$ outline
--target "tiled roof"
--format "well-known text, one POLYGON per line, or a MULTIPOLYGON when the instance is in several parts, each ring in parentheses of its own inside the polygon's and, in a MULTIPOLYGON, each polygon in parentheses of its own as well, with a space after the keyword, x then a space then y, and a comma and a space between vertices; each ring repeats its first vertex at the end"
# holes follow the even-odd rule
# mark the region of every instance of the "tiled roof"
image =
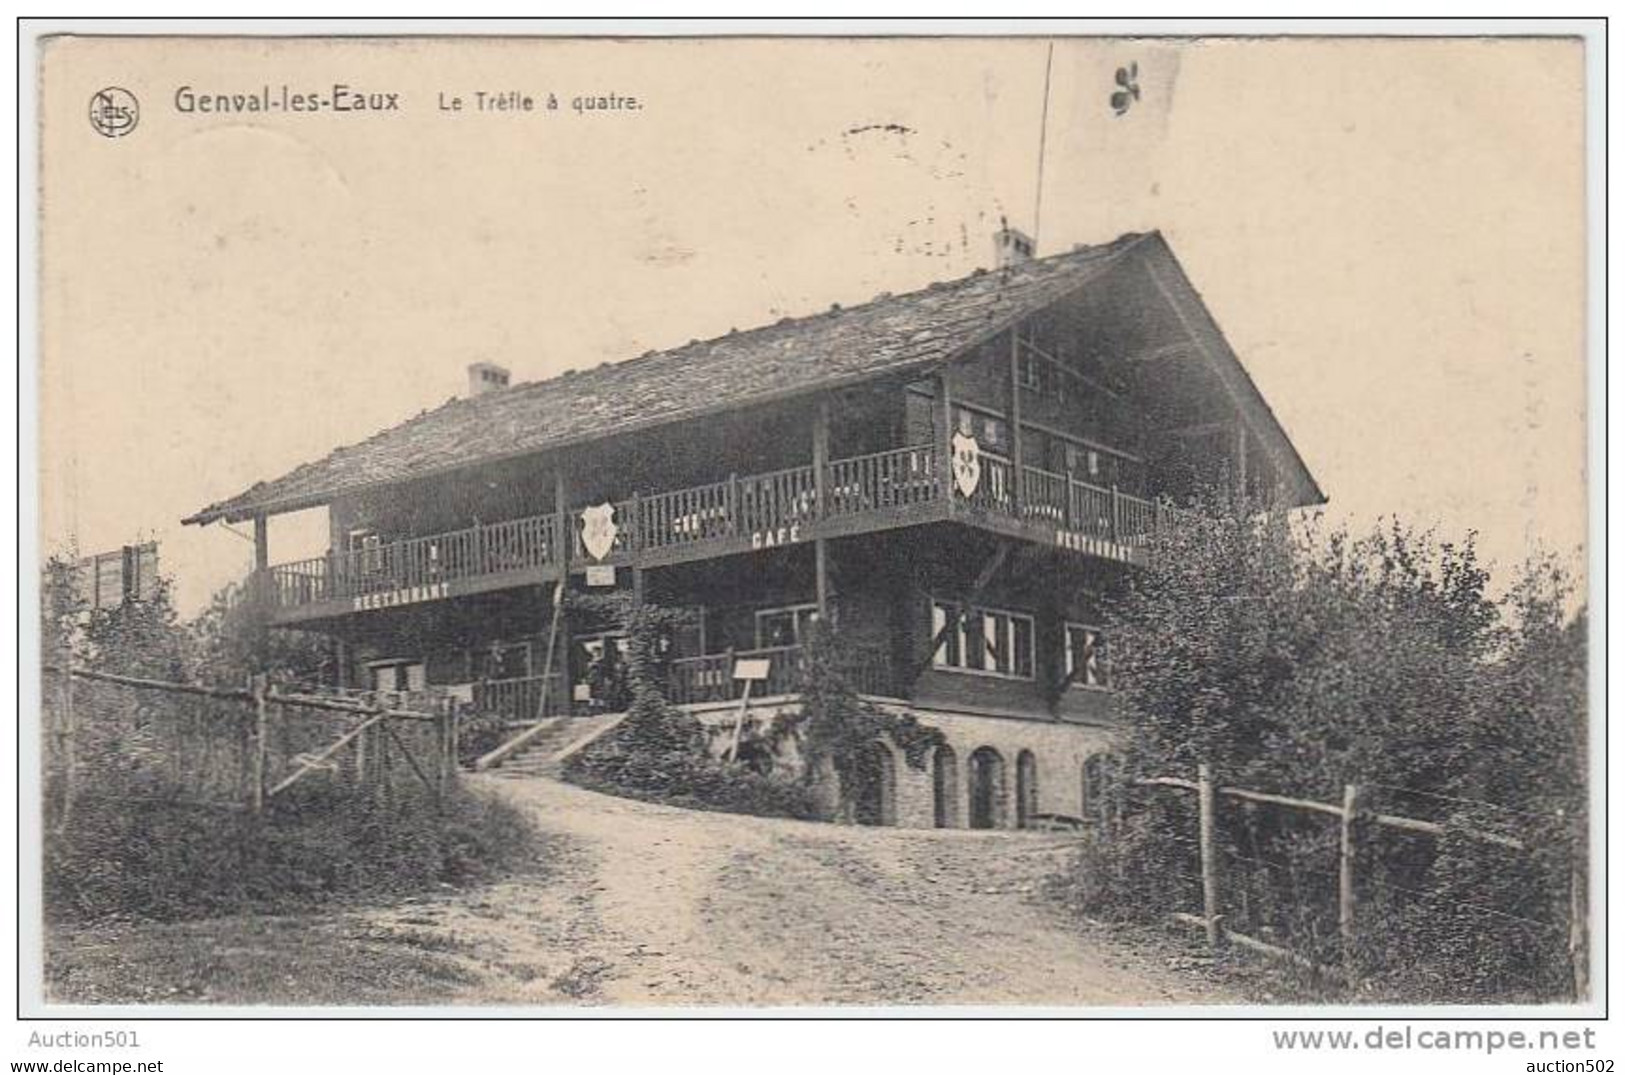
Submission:
POLYGON ((321 459, 200 510, 184 522, 202 523, 318 504, 348 491, 416 478, 493 458, 525 454, 622 434, 626 431, 746 406, 769 399, 895 374, 929 370, 1094 278, 1149 236, 1130 234, 1111 242, 933 285, 925 289, 727 335, 588 370, 454 400, 321 459))

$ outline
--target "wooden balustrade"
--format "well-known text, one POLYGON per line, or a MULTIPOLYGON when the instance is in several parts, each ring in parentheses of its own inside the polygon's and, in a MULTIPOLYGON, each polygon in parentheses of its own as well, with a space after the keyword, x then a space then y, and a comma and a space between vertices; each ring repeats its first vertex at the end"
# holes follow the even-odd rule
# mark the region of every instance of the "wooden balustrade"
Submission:
POLYGON ((967 500, 974 507, 981 510, 1006 514, 1014 514, 1015 508, 1014 487, 1014 467, 1010 460, 984 450, 980 455, 980 475, 975 488, 967 500))
POLYGON ((817 496, 814 467, 802 466, 755 476, 738 478, 732 484, 737 489, 733 504, 739 524, 738 534, 751 535, 810 523, 816 518, 817 496))
POLYGON ((554 562, 557 545, 557 516, 547 515, 523 518, 344 551, 271 568, 273 599, 278 607, 292 607, 328 600, 354 597, 519 570, 547 567, 554 562))
MULTIPOLYGON (((779 543, 785 530, 803 526, 800 539, 814 536, 811 525, 822 519, 876 516, 878 522, 903 510, 967 497, 943 488, 934 446, 909 446, 830 462, 821 506, 814 467, 801 466, 614 502, 616 531, 610 555, 744 541, 771 533, 779 543)), ((566 532, 578 561, 587 560, 578 508, 565 517, 538 515, 355 549, 271 568, 271 598, 278 607, 290 607, 555 565, 566 532)), ((983 451, 980 478, 968 502, 974 512, 997 513, 1123 545, 1145 544, 1155 529, 1158 509, 1151 502, 1034 467, 1023 467, 1018 498, 1015 467, 1009 459, 983 451)))
POLYGON ((560 676, 556 673, 539 675, 480 681, 473 684, 473 709, 477 713, 514 721, 532 720, 565 712, 570 704, 559 684, 560 676), (544 683, 546 687, 546 713, 541 712, 544 683))
MULTIPOLYGON (((733 678, 734 662, 745 659, 768 659, 770 672, 765 683, 759 682, 752 689, 752 697, 761 698, 797 693, 801 685, 803 646, 791 645, 684 658, 673 661, 669 676, 668 699, 674 704, 683 705, 738 701, 743 694, 744 683, 733 678)), ((895 692, 890 663, 882 654, 860 651, 847 656, 842 670, 859 693, 888 697, 895 692)))
POLYGON ((642 497, 639 506, 638 532, 642 549, 656 549, 732 536, 738 532, 730 509, 733 481, 724 481, 642 497))
POLYGON ((876 510, 892 510, 928 503, 940 498, 934 452, 931 447, 916 446, 836 460, 831 463, 827 486, 829 501, 827 509, 829 515, 854 515, 876 510))

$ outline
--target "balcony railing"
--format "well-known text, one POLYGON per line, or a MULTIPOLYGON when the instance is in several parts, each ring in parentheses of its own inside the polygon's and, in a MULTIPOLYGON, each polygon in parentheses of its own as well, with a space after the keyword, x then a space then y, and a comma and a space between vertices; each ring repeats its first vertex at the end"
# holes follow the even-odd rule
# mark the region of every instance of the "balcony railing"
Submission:
MULTIPOLYGON (((765 682, 757 682, 752 686, 751 695, 758 698, 778 696, 794 693, 800 689, 804 648, 792 645, 684 658, 673 661, 670 673, 668 699, 674 704, 683 705, 737 701, 742 697, 745 683, 733 677, 736 661, 751 659, 767 659, 768 674, 765 682)), ((889 697, 895 690, 889 661, 874 653, 860 652, 848 655, 841 670, 859 693, 889 697)))
POLYGON ((271 568, 273 599, 278 607, 290 607, 322 601, 400 591, 514 571, 547 567, 555 562, 558 522, 556 515, 542 515, 471 527, 466 529, 351 550, 271 568))
MULTIPOLYGON (((870 519, 880 525, 904 525, 932 518, 913 509, 959 504, 971 519, 984 515, 1068 532, 1067 545, 1080 537, 1115 546, 1144 545, 1155 528, 1158 508, 1149 501, 1033 467, 1024 467, 1019 495, 1012 461, 983 451, 977 481, 969 497, 946 485, 937 448, 913 446, 832 461, 827 469, 822 506, 814 467, 803 466, 615 501, 613 542, 601 560, 650 554, 659 562, 703 554, 708 546, 724 551, 810 539, 819 523, 839 520, 844 533, 870 519)), ((281 609, 383 594, 390 602, 447 596, 437 585, 557 566, 566 526, 575 562, 589 561, 577 517, 546 514, 355 549, 274 567, 270 571, 272 601, 281 609)))
POLYGON ((570 701, 563 697, 559 686, 560 676, 554 673, 549 675, 537 675, 476 682, 473 686, 473 708, 477 712, 513 721, 533 720, 567 711, 570 701), (544 685, 546 693, 544 709, 544 685))

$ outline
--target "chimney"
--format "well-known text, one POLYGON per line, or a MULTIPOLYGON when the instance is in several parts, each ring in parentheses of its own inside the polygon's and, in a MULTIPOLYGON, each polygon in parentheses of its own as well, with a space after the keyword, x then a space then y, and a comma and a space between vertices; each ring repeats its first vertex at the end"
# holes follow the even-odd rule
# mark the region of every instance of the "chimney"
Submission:
POLYGON ((994 234, 998 268, 1004 269, 1033 258, 1035 248, 1034 240, 1024 233, 1011 227, 1004 221, 999 231, 994 234))
POLYGON ((510 371, 502 366, 483 361, 469 364, 467 368, 469 384, 469 399, 486 393, 508 387, 510 378, 510 371))

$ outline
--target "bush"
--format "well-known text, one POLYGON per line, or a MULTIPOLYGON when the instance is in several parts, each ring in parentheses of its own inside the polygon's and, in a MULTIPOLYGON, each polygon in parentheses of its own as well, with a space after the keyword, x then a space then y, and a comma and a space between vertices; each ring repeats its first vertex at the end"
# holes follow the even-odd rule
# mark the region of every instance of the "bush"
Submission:
MULTIPOLYGON (((1531 563, 1504 596, 1494 596, 1471 539, 1452 544, 1394 523, 1365 536, 1294 530, 1284 515, 1247 504, 1214 504, 1203 512, 1178 514, 1159 535, 1151 562, 1104 600, 1124 772, 1131 777, 1192 776, 1199 763, 1212 764, 1221 782, 1336 804, 1345 783, 1361 785, 1363 811, 1420 817, 1446 826, 1446 837, 1395 835, 1360 822, 1351 969, 1368 993, 1421 1002, 1550 999, 1572 995, 1577 971, 1567 944, 1571 875, 1585 872, 1586 618, 1571 608, 1572 582, 1552 560, 1531 563), (1520 838, 1517 852, 1456 838, 1463 825, 1520 838), (1461 816, 1463 804, 1476 804, 1477 817, 1461 816)), ((1344 958, 1338 920, 1338 829, 1326 816, 1221 800, 1214 826, 1225 923, 1324 964, 1344 958)), ((1068 881, 1076 899, 1094 913, 1130 918, 1201 908, 1190 793, 1119 783, 1109 794, 1115 822, 1068 881)))
POLYGON ((678 709, 646 698, 638 703, 620 725, 566 761, 564 777, 581 786, 638 799, 691 808, 767 816, 813 819, 818 813, 813 793, 803 784, 759 773, 742 764, 722 762, 708 754, 706 730, 696 718, 678 709))
POLYGON ((498 876, 516 867, 532 843, 529 827, 513 806, 455 787, 439 809, 426 791, 396 791, 388 803, 377 802, 368 790, 345 785, 310 783, 296 786, 256 817, 244 811, 198 805, 160 794, 131 794, 132 788, 89 790, 77 800, 70 824, 44 842, 44 905, 48 921, 77 921, 112 916, 163 920, 247 911, 288 911, 341 896, 408 894, 441 883, 463 885, 498 876))
POLYGON ((499 714, 468 712, 459 718, 457 741, 458 764, 465 768, 471 768, 478 759, 502 744, 516 734, 516 730, 508 725, 507 719, 499 714))

